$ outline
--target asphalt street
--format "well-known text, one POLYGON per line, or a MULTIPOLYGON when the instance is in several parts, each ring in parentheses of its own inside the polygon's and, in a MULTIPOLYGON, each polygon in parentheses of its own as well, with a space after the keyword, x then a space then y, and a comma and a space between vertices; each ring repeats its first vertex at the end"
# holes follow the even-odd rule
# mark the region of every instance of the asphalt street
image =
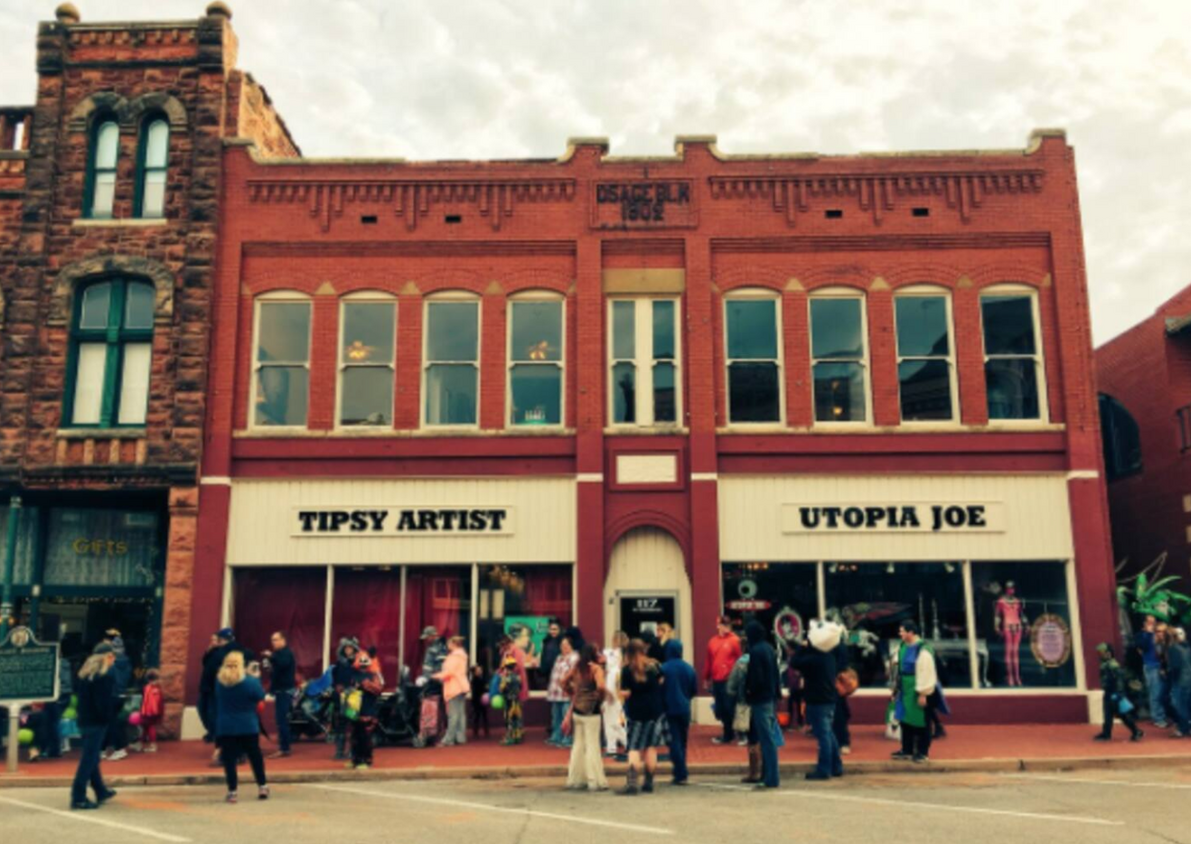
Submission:
POLYGON ((987 844, 1070 841, 1111 844, 1191 842, 1191 767, 1061 774, 915 774, 858 776, 827 783, 788 782, 778 791, 756 792, 729 778, 708 778, 684 789, 662 784, 654 795, 629 796, 566 792, 556 780, 364 781, 274 786, 271 800, 256 801, 254 786, 243 784, 239 805, 225 805, 222 788, 193 786, 124 788, 114 802, 95 812, 69 812, 61 789, 0 789, 0 838, 22 844, 114 844, 211 842, 220 844, 412 842, 438 844, 563 844, 662 842, 893 842, 987 844))

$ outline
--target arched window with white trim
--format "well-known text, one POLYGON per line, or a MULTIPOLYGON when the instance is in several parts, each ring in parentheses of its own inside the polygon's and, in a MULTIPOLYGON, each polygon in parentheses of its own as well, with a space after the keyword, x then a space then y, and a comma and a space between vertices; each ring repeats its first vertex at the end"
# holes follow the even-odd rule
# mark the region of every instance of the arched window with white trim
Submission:
POLYGON ((312 306, 309 297, 295 291, 277 291, 261 295, 255 301, 255 320, 252 393, 252 425, 260 427, 306 427, 308 414, 312 306))
POLYGON ((894 298, 900 408, 902 422, 930 422, 951 421, 957 418, 956 402, 957 398, 951 304, 950 296, 944 289, 928 285, 914 285, 897 291, 894 298))
POLYGON ((1037 293, 1029 286, 1008 284, 994 286, 983 291, 980 297, 989 421, 1016 420, 1045 420, 1047 412, 1046 393, 1037 293))
POLYGON ((856 290, 841 287, 817 290, 809 297, 809 316, 814 414, 815 424, 848 423, 868 423, 869 390, 867 329, 864 294, 856 290))
POLYGON ((396 312, 396 299, 391 295, 379 292, 358 292, 343 297, 340 304, 340 346, 338 370, 338 426, 392 426, 394 415, 396 312))
POLYGON ((733 291, 725 296, 725 357, 729 424, 781 423, 784 418, 783 358, 780 298, 776 292, 766 289, 747 289, 733 291))
POLYGON ((425 304, 423 340, 423 425, 430 426, 477 427, 478 420, 480 299, 472 293, 448 292, 429 297, 425 304))
POLYGON ((508 340, 508 409, 510 424, 514 426, 561 426, 563 422, 565 372, 565 303, 562 295, 546 292, 528 292, 516 296, 509 301, 508 340))

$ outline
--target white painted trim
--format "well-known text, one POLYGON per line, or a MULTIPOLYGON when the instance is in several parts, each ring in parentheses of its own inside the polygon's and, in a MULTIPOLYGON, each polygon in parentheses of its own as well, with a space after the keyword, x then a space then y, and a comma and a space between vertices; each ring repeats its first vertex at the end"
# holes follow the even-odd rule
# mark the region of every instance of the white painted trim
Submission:
POLYGON ((970 671, 970 688, 975 689, 980 689, 979 657, 977 651, 977 640, 975 626, 976 617, 972 576, 972 562, 968 560, 961 563, 963 576, 965 608, 967 615, 966 622, 970 671))
POLYGON ((1072 470, 1067 473, 1066 477, 1068 481, 1077 480, 1094 480, 1100 478, 1100 473, 1096 470, 1072 470))
POLYGON ((324 612, 323 659, 323 668, 324 672, 332 665, 331 658, 333 644, 332 639, 332 625, 335 581, 335 566, 327 565, 326 570, 325 603, 324 612))
POLYGON ((580 483, 604 483, 604 477, 603 473, 576 473, 576 480, 580 483))
POLYGON ((692 472, 690 475, 690 479, 694 482, 718 482, 718 472, 692 472))
MULTIPOLYGON (((469 664, 474 666, 477 661, 478 620, 479 602, 479 564, 472 562, 471 567, 470 621, 470 634, 468 638, 469 654, 469 664)), ((402 603, 406 600, 403 592, 402 603)))
POLYGON ((229 476, 204 476, 200 478, 200 485, 227 486, 231 486, 232 481, 229 476))
POLYGON ((196 706, 188 705, 183 708, 181 719, 180 740, 185 741, 200 740, 205 736, 206 731, 196 706))
POLYGON ((1075 568, 1075 559, 1068 559, 1065 565, 1066 584, 1068 596, 1069 616, 1069 624, 1071 629, 1073 657, 1075 666, 1076 684, 1079 689, 1087 689, 1086 665, 1084 658, 1084 650, 1082 638, 1082 623, 1080 613, 1080 599, 1075 568))
POLYGON ((220 627, 223 628, 231 626, 232 616, 232 592, 234 587, 233 574, 233 568, 225 565, 224 569, 222 603, 221 604, 221 618, 220 627))

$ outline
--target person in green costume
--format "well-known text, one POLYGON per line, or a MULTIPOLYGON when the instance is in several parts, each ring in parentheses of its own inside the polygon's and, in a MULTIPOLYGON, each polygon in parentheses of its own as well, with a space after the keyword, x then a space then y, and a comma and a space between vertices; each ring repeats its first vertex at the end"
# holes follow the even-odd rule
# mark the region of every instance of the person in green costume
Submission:
POLYGON ((901 726, 902 749, 892 754, 893 759, 910 759, 919 763, 928 761, 931 742, 931 732, 929 728, 928 708, 938 685, 936 664, 933 653, 921 638, 917 624, 912 621, 904 621, 899 628, 901 643, 898 650, 895 671, 894 695, 896 706, 895 714, 901 726))

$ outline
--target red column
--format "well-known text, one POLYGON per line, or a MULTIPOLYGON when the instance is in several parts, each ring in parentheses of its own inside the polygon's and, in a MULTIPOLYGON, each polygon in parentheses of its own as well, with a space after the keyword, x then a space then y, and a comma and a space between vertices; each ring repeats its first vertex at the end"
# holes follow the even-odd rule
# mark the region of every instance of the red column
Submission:
POLYGON ((600 240, 586 236, 577 242, 576 265, 576 294, 572 302, 577 311, 575 338, 578 360, 577 382, 576 457, 577 488, 576 613, 586 639, 593 642, 605 643, 603 603, 606 567, 604 477, 603 303, 600 240))
POLYGON ((329 430, 334 427, 336 414, 338 335, 338 319, 339 301, 336 295, 316 295, 313 300, 310 360, 310 372, 308 426, 311 430, 329 430))
POLYGON ((787 426, 795 428, 809 428, 813 423, 813 407, 810 377, 810 350, 808 300, 805 290, 796 281, 787 286, 782 298, 783 306, 784 352, 787 426))
POLYGON ((422 339, 423 329, 423 296, 411 285, 407 285, 406 289, 402 290, 398 307, 398 335, 396 369, 397 397, 394 420, 394 428, 407 430, 419 428, 421 416, 422 339))
POLYGON ((957 375, 960 405, 960 420, 967 425, 981 426, 988 424, 988 408, 984 369, 982 325, 979 300, 979 292, 969 279, 960 279, 955 288, 952 305, 955 337, 957 375))
POLYGON ((507 342, 506 321, 508 317, 507 300, 504 290, 494 282, 484 293, 482 300, 480 351, 481 368, 480 427, 486 430, 499 430, 505 428, 509 422, 506 418, 507 342))

